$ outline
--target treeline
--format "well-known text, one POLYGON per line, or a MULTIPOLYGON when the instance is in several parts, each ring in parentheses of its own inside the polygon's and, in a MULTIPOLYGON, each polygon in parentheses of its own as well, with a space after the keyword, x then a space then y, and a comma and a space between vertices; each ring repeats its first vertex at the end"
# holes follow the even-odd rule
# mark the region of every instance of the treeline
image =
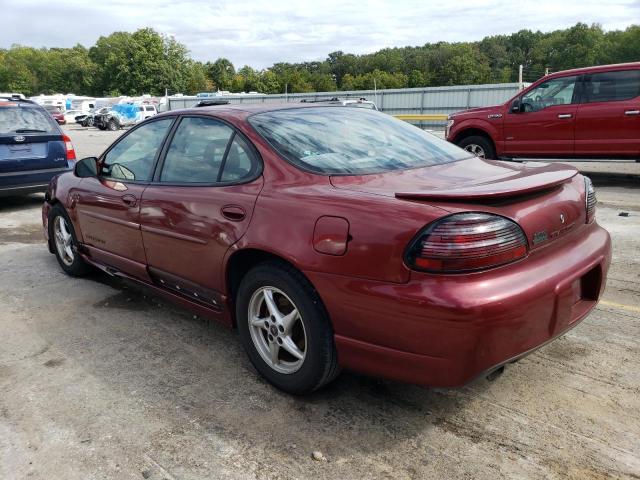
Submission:
POLYGON ((173 38, 147 28, 132 33, 118 32, 98 39, 95 45, 87 49, 80 45, 70 48, 35 48, 15 45, 8 49, 0 49, 0 91, 19 92, 29 95, 44 93, 70 93, 93 95, 127 95, 177 93, 193 94, 202 91, 225 90, 235 92, 290 93, 322 91, 396 88, 510 82, 518 81, 518 65, 524 65, 524 81, 532 81, 543 75, 546 69, 553 71, 584 66, 635 61, 640 61, 640 26, 634 25, 623 31, 605 31, 599 26, 579 23, 570 28, 547 33, 522 30, 514 34, 487 37, 480 41, 451 43, 441 42, 414 47, 388 48, 371 54, 357 55, 339 51, 330 53, 324 61, 297 63, 277 63, 263 71, 246 66, 236 69, 230 61, 224 58, 204 63, 191 59, 187 48, 173 38))

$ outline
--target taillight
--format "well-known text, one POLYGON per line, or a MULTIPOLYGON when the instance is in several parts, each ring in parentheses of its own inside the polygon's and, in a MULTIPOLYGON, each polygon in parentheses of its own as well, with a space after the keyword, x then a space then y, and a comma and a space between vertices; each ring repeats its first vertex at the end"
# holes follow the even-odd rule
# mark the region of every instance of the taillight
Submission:
POLYGON ((585 176, 585 197, 586 219, 586 223, 591 223, 595 219, 595 215, 597 200, 594 188, 591 179, 585 176))
POLYGON ((455 273, 485 269, 509 263, 525 257, 527 253, 527 240, 522 230, 515 222, 500 216, 483 213, 460 213, 445 217, 427 226, 411 243, 405 255, 405 260, 410 268, 435 273, 455 273))
POLYGON ((62 137, 62 138, 65 144, 66 154, 66 160, 69 162, 74 162, 76 159, 76 153, 70 138, 65 133, 62 137))

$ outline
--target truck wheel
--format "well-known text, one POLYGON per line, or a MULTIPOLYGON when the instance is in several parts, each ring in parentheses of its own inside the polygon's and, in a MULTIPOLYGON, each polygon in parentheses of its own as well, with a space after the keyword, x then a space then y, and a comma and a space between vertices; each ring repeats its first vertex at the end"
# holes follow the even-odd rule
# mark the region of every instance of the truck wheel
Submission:
POLYGON ((464 138, 457 143, 458 146, 478 157, 489 159, 496 159, 495 150, 491 141, 484 136, 476 135, 472 135, 464 138))
POLYGON ((107 126, 108 130, 113 131, 115 131, 119 129, 119 127, 116 121, 112 119, 110 119, 107 126))
POLYGON ((261 375, 280 390, 295 394, 310 393, 334 379, 339 372, 331 324, 315 289, 301 273, 289 265, 279 262, 267 262, 258 265, 248 272, 242 280, 236 298, 236 318, 241 341, 252 363, 261 375))

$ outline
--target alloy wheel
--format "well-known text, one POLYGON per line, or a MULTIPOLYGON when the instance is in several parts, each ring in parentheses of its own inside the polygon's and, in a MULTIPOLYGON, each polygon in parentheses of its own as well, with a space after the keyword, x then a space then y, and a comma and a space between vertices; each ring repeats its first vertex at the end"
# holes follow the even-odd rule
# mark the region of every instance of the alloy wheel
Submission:
POLYGON ((251 297, 248 308, 248 323, 252 341, 261 358, 275 371, 285 374, 292 374, 301 368, 305 360, 307 349, 307 337, 302 318, 298 309, 290 298, 281 290, 275 287, 265 286, 256 290, 251 297))
POLYGON ((75 258, 73 248, 73 237, 65 219, 61 216, 56 216, 54 222, 54 239, 57 251, 61 260, 62 260, 65 265, 70 266, 73 264, 75 258))
POLYGON ((481 158, 485 158, 485 152, 483 148, 479 145, 475 144, 472 143, 465 146, 464 149, 469 152, 476 156, 481 158))

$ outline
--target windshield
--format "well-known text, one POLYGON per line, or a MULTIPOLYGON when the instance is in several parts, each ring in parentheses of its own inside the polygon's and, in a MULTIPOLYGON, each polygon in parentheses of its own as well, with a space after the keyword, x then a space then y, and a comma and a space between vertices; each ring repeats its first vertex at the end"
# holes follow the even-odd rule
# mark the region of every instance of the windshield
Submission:
POLYGON ((52 118, 44 111, 39 108, 32 107, 12 106, 2 106, 0 103, 0 134, 21 133, 57 133, 57 128, 52 118))
POLYGON ((469 153, 416 127, 386 114, 367 109, 335 107, 318 107, 314 108, 300 108, 274 111, 253 115, 249 120, 252 125, 285 159, 302 168, 325 174, 356 174, 377 173, 436 165, 469 158, 469 153))

